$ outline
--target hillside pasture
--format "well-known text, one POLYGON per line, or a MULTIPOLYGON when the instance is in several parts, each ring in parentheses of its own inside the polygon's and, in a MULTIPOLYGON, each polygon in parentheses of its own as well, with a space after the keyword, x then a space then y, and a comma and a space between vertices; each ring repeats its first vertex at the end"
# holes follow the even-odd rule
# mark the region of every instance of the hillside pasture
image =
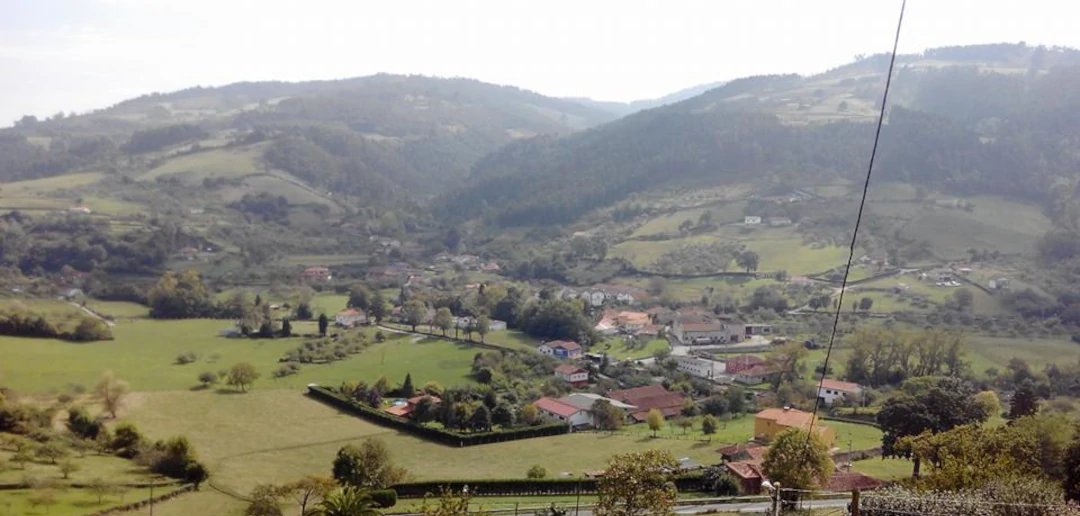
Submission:
POLYGON ((258 145, 229 149, 217 149, 174 157, 138 177, 138 181, 151 181, 166 177, 175 177, 188 184, 198 184, 205 178, 238 178, 262 172, 259 162, 265 145, 258 145))
POLYGON ((4 183, 0 184, 0 197, 12 197, 49 195, 59 191, 94 184, 105 178, 105 174, 100 172, 85 172, 28 180, 4 183))
POLYGON ((373 381, 383 374, 398 383, 410 372, 417 382, 436 381, 445 386, 471 382, 469 371, 473 356, 480 349, 439 339, 414 340, 389 333, 387 342, 374 344, 358 355, 327 364, 304 364, 296 375, 275 379, 270 374, 281 365, 278 361, 287 351, 303 344, 304 338, 264 339, 231 339, 216 336, 219 330, 232 327, 231 321, 213 320, 162 321, 137 319, 118 323, 112 328, 115 340, 90 343, 73 343, 49 339, 0 337, 0 354, 6 358, 0 366, 6 386, 20 393, 47 393, 77 386, 90 387, 98 381, 103 371, 112 370, 119 377, 128 381, 133 391, 147 391, 188 389, 196 386, 198 374, 226 369, 238 362, 251 362, 263 376, 255 383, 255 389, 298 389, 311 382, 334 386, 346 380, 373 381), (176 356, 186 352, 196 353, 196 363, 176 365, 176 356))

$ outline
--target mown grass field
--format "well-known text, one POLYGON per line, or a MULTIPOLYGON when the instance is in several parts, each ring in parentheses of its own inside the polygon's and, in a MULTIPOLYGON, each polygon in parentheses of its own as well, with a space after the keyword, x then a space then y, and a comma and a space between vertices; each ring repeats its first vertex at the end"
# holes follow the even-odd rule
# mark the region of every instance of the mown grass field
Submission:
POLYGON ((653 357, 658 351, 670 349, 670 343, 665 339, 652 339, 640 345, 634 344, 629 344, 622 336, 616 336, 608 339, 598 345, 593 347, 590 351, 597 353, 605 353, 610 357, 617 360, 638 360, 653 357))
POLYGON ((278 359, 288 350, 301 345, 305 339, 299 338, 257 340, 224 338, 216 336, 219 330, 231 327, 231 321, 210 320, 160 321, 138 319, 118 322, 112 329, 116 340, 90 343, 73 343, 56 340, 0 337, 0 354, 6 358, 0 366, 6 385, 20 393, 42 393, 61 390, 78 385, 91 388, 105 370, 113 370, 118 377, 129 381, 133 391, 148 391, 186 389, 196 385, 198 373, 226 369, 236 362, 251 362, 263 376, 255 385, 255 389, 296 389, 313 382, 334 385, 346 380, 375 381, 381 374, 398 383, 410 372, 417 383, 436 381, 445 386, 470 382, 468 375, 473 356, 480 349, 437 339, 425 339, 414 343, 412 338, 390 335, 387 342, 374 344, 361 354, 334 363, 303 365, 299 374, 274 380, 269 375, 280 366, 278 359), (175 365, 177 355, 191 351, 199 357, 194 364, 175 365))
POLYGON ((0 184, 0 197, 48 195, 57 191, 84 186, 96 183, 104 179, 105 174, 98 172, 85 172, 37 179, 4 183, 0 184))
POLYGON ((965 341, 967 354, 966 359, 970 361, 973 371, 981 375, 987 368, 992 367, 1002 370, 1008 365, 1009 360, 1015 357, 1025 360, 1035 369, 1041 370, 1043 366, 1053 363, 1075 363, 1080 355, 1080 345, 1065 339, 992 337, 979 335, 965 335, 965 341))
MULTIPOLYGON (((53 490, 57 504, 48 507, 44 506, 35 507, 29 503, 29 498, 35 493, 31 490, 0 490, 0 510, 7 511, 2 514, 26 516, 36 515, 57 516, 82 516, 109 508, 150 498, 150 488, 134 488, 126 489, 122 496, 115 494, 105 496, 99 505, 97 495, 84 489, 71 489, 53 490)), ((153 491, 156 497, 166 493, 175 488, 157 488, 153 491)))
MULTIPOLYGON (((852 442, 853 450, 866 449, 880 446, 882 434, 880 430, 872 426, 837 421, 821 420, 821 423, 836 430, 836 441, 835 446, 847 450, 848 441, 852 442)), ((753 414, 746 414, 734 419, 721 419, 718 431, 711 438, 715 443, 728 444, 744 442, 753 436, 754 418, 753 414)), ((685 432, 671 421, 666 422, 663 428, 656 433, 658 437, 668 439, 707 439, 711 437, 702 434, 700 422, 701 417, 693 418, 694 426, 685 432)), ((626 426, 622 432, 642 437, 652 436, 652 431, 644 424, 626 426)))
POLYGON ((871 458, 851 463, 854 470, 879 479, 888 481, 899 480, 906 478, 910 478, 912 471, 912 462, 906 459, 894 459, 871 458))
MULTIPOLYGON (((345 444, 376 436, 388 445, 393 460, 408 469, 414 479, 481 478, 523 478, 527 469, 537 463, 553 473, 570 472, 580 475, 583 470, 602 468, 612 454, 647 449, 666 449, 677 457, 690 457, 708 464, 718 463, 719 439, 711 443, 692 440, 654 439, 644 436, 609 435, 587 432, 462 448, 448 447, 376 425, 343 413, 294 391, 258 390, 249 393, 223 396, 208 392, 171 392, 141 393, 134 396, 122 417, 135 422, 149 435, 188 435, 222 486, 245 493, 259 483, 285 481, 307 473, 329 473, 334 453, 345 444)), ((750 435, 733 433, 732 437, 742 441, 750 435)))

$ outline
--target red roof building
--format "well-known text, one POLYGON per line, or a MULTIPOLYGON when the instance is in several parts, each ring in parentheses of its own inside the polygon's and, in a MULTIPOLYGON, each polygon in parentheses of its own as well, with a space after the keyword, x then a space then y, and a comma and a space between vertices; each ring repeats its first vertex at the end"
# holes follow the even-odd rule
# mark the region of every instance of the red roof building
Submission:
POLYGON ((725 361, 725 372, 729 374, 736 374, 750 369, 757 366, 764 365, 766 361, 754 355, 741 355, 725 361))
MULTIPOLYGON (((383 410, 392 415, 407 419, 415 409, 416 406, 422 398, 429 397, 426 394, 407 399, 404 404, 396 404, 383 410)), ((430 396, 432 400, 436 405, 441 403, 441 399, 434 396, 430 396)))
POLYGON ((681 393, 669 391, 659 384, 655 384, 647 386, 629 389, 609 391, 608 397, 635 407, 629 414, 636 421, 641 422, 646 420, 648 412, 656 408, 666 418, 680 415, 687 397, 681 393))
POLYGON ((543 397, 534 402, 538 409, 549 414, 565 419, 571 418, 576 414, 585 410, 581 408, 549 397, 543 397))

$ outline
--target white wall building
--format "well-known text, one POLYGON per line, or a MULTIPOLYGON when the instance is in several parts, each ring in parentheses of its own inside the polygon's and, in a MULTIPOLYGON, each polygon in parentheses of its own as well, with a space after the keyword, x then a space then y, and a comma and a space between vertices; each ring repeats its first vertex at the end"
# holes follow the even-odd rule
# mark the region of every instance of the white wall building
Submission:
POLYGON ((823 379, 818 388, 817 396, 823 400, 827 405, 831 405, 838 399, 842 399, 847 403, 861 403, 863 390, 861 386, 855 383, 841 381, 829 379, 823 379))

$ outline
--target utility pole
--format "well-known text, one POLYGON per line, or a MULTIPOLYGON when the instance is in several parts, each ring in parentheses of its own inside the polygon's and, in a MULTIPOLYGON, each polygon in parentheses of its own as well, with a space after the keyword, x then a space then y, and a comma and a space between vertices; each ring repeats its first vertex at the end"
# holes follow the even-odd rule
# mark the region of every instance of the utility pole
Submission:
POLYGON ((849 447, 848 462, 847 468, 848 472, 851 472, 853 468, 853 442, 850 438, 848 442, 849 447))
POLYGON ((860 491, 857 489, 852 491, 852 501, 850 506, 851 512, 851 516, 860 516, 860 509, 859 505, 860 497, 860 491))

